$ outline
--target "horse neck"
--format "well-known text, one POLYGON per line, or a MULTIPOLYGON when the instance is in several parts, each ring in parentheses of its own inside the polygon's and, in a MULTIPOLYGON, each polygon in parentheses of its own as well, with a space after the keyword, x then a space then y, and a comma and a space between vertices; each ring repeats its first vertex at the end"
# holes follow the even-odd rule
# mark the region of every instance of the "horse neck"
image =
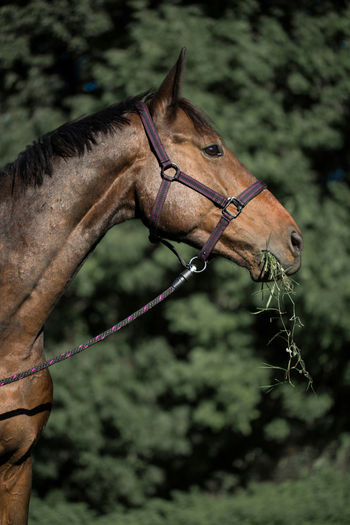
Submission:
POLYGON ((101 137, 96 146, 82 157, 75 157, 68 160, 56 159, 51 177, 46 176, 41 187, 16 188, 13 194, 8 190, 0 202, 0 222, 3 226, 0 232, 0 294, 2 298, 0 309, 0 336, 2 341, 0 355, 10 352, 20 355, 28 354, 54 305, 89 253, 110 227, 133 217, 135 208, 134 195, 135 176, 138 169, 137 154, 140 142, 135 139, 135 129, 131 124, 115 134, 101 137))

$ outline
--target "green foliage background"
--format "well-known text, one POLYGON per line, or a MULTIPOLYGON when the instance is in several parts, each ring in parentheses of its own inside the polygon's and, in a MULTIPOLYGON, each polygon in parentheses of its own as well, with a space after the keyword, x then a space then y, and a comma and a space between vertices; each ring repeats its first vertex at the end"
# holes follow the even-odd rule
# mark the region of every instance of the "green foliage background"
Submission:
MULTIPOLYGON (((189 1, 111 0, 2 2, 0 44, 0 164, 12 161, 28 143, 67 120, 91 112, 159 84, 183 45, 189 48, 184 95, 207 112, 235 154, 259 178, 263 179, 296 219, 303 232, 305 243, 302 271, 298 274, 297 309, 305 325, 297 336, 317 393, 307 392, 302 378, 295 378, 295 389, 285 384, 268 392, 261 387, 284 378, 277 370, 262 367, 264 362, 285 367, 287 358, 282 340, 267 344, 278 329, 277 321, 251 315, 261 301, 247 273, 220 259, 172 299, 111 340, 69 363, 54 368, 55 402, 52 416, 34 455, 34 496, 31 506, 31 523, 157 524, 339 524, 348 523, 350 433, 348 411, 350 385, 349 344, 350 281, 348 275, 350 249, 349 129, 350 115, 350 3, 313 0, 299 2, 239 0, 218 3, 189 1)), ((46 345, 48 356, 70 347, 115 323, 166 286, 179 272, 178 262, 162 248, 150 246, 143 225, 129 222, 109 232, 68 289, 46 326, 46 345)), ((188 258, 193 250, 181 247, 188 258)))

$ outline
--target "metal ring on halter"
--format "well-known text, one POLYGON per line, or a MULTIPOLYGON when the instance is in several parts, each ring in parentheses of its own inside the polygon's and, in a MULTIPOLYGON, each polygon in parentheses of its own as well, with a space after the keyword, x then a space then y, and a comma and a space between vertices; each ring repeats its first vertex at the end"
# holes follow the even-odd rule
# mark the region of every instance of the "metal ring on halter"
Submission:
POLYGON ((207 265, 207 261, 201 261, 198 256, 194 256, 189 262, 188 266, 191 271, 195 273, 200 273, 204 271, 206 269, 207 265), (196 259, 202 263, 203 264, 203 268, 199 269, 197 269, 197 265, 191 263, 195 260, 197 260, 196 259))
POLYGON ((238 216, 241 212, 244 206, 238 199, 234 197, 230 197, 227 202, 222 211, 223 214, 226 214, 225 213, 230 217, 234 219, 238 217, 238 216), (229 213, 227 209, 230 204, 234 204, 235 205, 237 210, 236 214, 229 213))
POLYGON ((166 168, 162 167, 161 168, 161 177, 171 182, 175 180, 180 172, 180 170, 178 166, 174 163, 170 163, 166 168), (171 177, 165 174, 166 171, 171 168, 175 170, 175 173, 173 177, 171 177))

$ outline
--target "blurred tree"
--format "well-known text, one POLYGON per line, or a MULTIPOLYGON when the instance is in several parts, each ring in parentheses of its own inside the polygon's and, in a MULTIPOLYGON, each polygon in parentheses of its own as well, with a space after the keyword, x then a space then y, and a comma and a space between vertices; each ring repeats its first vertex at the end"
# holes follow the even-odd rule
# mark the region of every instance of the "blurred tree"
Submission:
MULTIPOLYGON (((306 327, 297 334, 308 367, 315 380, 317 396, 305 391, 303 382, 294 389, 281 387, 266 395, 260 387, 274 381, 276 372, 259 366, 264 362, 285 366, 284 342, 277 339, 267 348, 267 341, 280 329, 267 315, 251 316, 259 301, 247 273, 220 259, 170 302, 149 314, 114 340, 92 350, 73 364, 65 364, 52 371, 55 383, 55 407, 43 439, 35 453, 35 488, 40 496, 86 503, 99 512, 109 512, 118 505, 141 506, 151 495, 167 496, 174 490, 197 486, 212 491, 229 490, 249 480, 295 476, 319 457, 335 458, 335 440, 343 440, 349 450, 348 396, 350 387, 350 368, 348 363, 350 290, 348 275, 350 202, 349 177, 350 3, 312 0, 294 3, 252 0, 223 2, 219 10, 217 4, 180 0, 172 2, 87 0, 49 2, 35 0, 6 3, 1 7, 0 66, 1 83, 0 156, 2 164, 12 159, 32 139, 67 120, 92 111, 159 84, 183 44, 189 48, 184 94, 209 114, 230 147, 257 177, 264 180, 295 217, 305 236, 305 250, 296 303, 306 327)), ((47 347, 57 354, 60 345, 71 346, 115 322, 149 299, 175 276, 179 266, 169 253, 149 245, 144 227, 130 222, 110 232, 85 265, 51 317, 46 333, 47 347)), ((341 463, 349 464, 345 451, 341 463)), ((77 513, 89 512, 79 505, 77 513)), ((187 257, 193 252, 184 246, 187 257)))
POLYGON ((69 504, 62 502, 44 502, 35 498, 33 502, 30 523, 34 525, 45 523, 60 525, 68 519, 71 524, 106 525, 113 523, 120 525, 183 525, 184 523, 192 525, 239 525, 243 524, 260 525, 299 525, 300 523, 314 525, 348 525, 350 517, 348 499, 350 484, 350 477, 348 473, 337 472, 324 465, 310 475, 302 475, 298 481, 288 481, 277 485, 265 482, 251 485, 248 490, 239 490, 235 496, 202 494, 194 490, 191 494, 176 493, 172 502, 157 499, 151 500, 143 509, 126 512, 116 511, 104 517, 98 517, 83 504, 69 504))

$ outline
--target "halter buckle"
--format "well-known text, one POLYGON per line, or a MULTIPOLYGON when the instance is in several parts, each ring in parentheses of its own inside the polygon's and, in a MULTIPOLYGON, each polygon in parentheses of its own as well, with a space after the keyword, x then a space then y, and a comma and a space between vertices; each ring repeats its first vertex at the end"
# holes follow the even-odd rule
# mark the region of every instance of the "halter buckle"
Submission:
POLYGON ((170 182, 171 182, 177 179, 178 175, 180 174, 180 170, 178 166, 174 163, 170 163, 164 167, 163 165, 161 168, 161 177, 166 180, 170 182), (165 173, 168 169, 174 169, 175 171, 175 175, 174 173, 173 177, 170 176, 165 173))
POLYGON ((230 220, 233 219, 237 218, 241 212, 244 206, 238 199, 234 197, 230 197, 225 205, 222 210, 222 213, 227 216, 230 220), (231 204, 235 205, 237 210, 236 214, 231 214, 231 213, 227 211, 228 206, 232 205, 231 204))

